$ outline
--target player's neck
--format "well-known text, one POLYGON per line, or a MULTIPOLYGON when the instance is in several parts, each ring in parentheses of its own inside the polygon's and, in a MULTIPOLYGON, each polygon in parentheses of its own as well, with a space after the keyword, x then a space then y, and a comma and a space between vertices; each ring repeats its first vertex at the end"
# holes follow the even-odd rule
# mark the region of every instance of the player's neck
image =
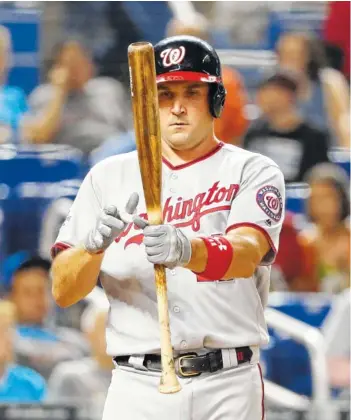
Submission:
POLYGON ((176 166, 193 161, 200 158, 204 156, 210 152, 219 144, 219 140, 212 135, 211 135, 193 148, 185 150, 177 150, 173 149, 170 145, 165 142, 162 143, 162 151, 163 157, 169 161, 172 165, 176 166))

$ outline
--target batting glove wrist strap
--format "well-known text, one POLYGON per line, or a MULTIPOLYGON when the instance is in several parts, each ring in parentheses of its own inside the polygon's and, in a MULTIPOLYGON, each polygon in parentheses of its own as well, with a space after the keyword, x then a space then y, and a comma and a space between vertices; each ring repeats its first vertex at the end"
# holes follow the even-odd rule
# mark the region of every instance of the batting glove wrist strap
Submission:
POLYGON ((179 260, 178 265, 182 266, 186 266, 190 261, 192 253, 191 241, 186 237, 180 229, 176 229, 176 234, 177 234, 180 253, 179 254, 179 260))
POLYGON ((214 281, 220 280, 224 277, 228 270, 231 264, 234 252, 231 243, 227 239, 222 236, 217 236, 213 237, 200 237, 206 245, 208 255, 206 267, 204 271, 200 273, 194 273, 206 280, 214 281))

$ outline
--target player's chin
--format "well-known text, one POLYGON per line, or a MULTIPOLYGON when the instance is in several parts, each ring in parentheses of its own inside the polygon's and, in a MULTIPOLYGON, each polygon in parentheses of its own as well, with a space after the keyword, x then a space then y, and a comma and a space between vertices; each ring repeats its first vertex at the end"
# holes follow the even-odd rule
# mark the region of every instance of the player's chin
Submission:
POLYGON ((174 149, 179 150, 183 150, 189 147, 189 138, 188 134, 181 133, 177 133, 172 135, 167 138, 167 143, 174 149))

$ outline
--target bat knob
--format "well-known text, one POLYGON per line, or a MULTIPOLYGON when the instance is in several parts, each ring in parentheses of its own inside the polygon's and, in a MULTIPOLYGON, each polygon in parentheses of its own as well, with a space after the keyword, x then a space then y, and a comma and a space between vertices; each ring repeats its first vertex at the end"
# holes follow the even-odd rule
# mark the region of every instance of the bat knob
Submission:
POLYGON ((171 394, 179 392, 182 389, 180 384, 179 383, 172 385, 172 386, 164 384, 159 385, 159 392, 163 394, 171 394))
POLYGON ((170 394, 179 392, 182 389, 174 370, 172 369, 171 371, 167 372, 163 372, 161 378, 159 386, 159 392, 165 394, 170 394))

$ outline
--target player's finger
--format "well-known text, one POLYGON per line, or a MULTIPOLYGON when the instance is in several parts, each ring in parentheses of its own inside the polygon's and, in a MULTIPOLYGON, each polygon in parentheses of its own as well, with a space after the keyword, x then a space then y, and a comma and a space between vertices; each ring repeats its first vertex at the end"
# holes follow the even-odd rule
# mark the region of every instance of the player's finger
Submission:
POLYGON ((144 235, 143 244, 147 247, 156 247, 156 246, 160 245, 160 239, 159 237, 147 236, 144 235))
POLYGON ((162 260, 163 261, 160 254, 156 254, 158 255, 147 255, 147 258, 150 263, 155 264, 160 264, 162 260))
POLYGON ((135 225, 142 229, 143 229, 149 225, 148 221, 147 221, 139 216, 138 215, 134 215, 136 216, 133 216, 133 221, 135 225))
POLYGON ((165 225, 149 225, 145 227, 143 233, 144 233, 144 237, 150 236, 151 237, 159 237, 163 236, 167 233, 167 229, 165 225))
POLYGON ((124 228, 124 224, 122 220, 116 219, 118 218, 111 216, 105 215, 101 218, 102 224, 103 224, 107 226, 118 230, 122 230, 124 228))
POLYGON ((115 217, 118 215, 118 211, 116 207, 116 206, 111 205, 109 206, 104 209, 104 213, 107 215, 109 215, 115 217))
POLYGON ((163 247, 164 246, 160 245, 159 246, 145 247, 146 254, 151 257, 152 256, 158 257, 160 261, 160 259, 163 253, 163 247))
POLYGON ((127 213, 132 214, 134 213, 137 207, 139 201, 139 197, 138 193, 134 192, 133 192, 128 200, 127 205, 126 203, 125 209, 127 213))
POLYGON ((111 236, 112 231, 111 227, 110 227, 106 225, 100 225, 98 229, 99 233, 104 237, 106 238, 110 238, 111 236))
POLYGON ((133 223, 133 216, 127 212, 125 212, 119 211, 118 217, 126 224, 133 223))
POLYGON ((94 243, 97 249, 99 249, 103 246, 104 240, 103 242, 103 238, 100 232, 97 231, 94 237, 94 243))

